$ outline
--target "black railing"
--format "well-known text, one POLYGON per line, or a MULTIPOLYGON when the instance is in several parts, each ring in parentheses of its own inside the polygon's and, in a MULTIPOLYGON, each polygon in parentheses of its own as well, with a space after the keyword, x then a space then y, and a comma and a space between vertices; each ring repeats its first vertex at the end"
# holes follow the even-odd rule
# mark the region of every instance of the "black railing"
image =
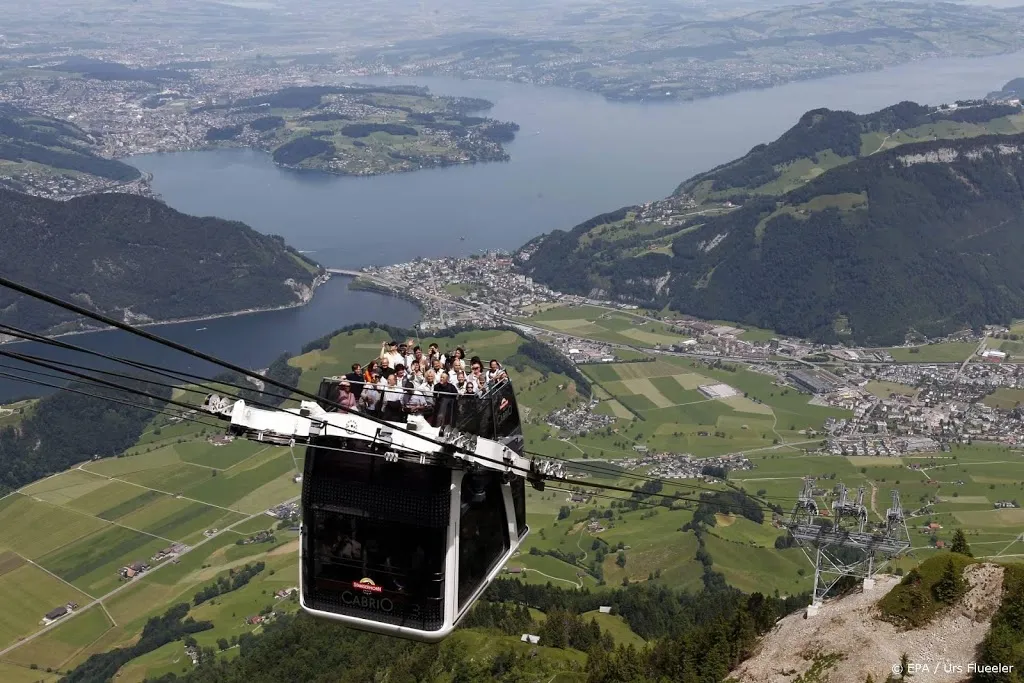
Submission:
POLYGON ((411 415, 418 414, 433 426, 440 428, 451 427, 458 431, 490 439, 501 440, 521 434, 518 409, 511 381, 506 377, 486 387, 482 393, 462 394, 397 386, 380 387, 367 382, 354 382, 345 378, 323 378, 318 391, 321 407, 328 411, 339 410, 335 404, 346 404, 346 396, 340 392, 341 384, 357 385, 358 393, 352 392, 347 402, 353 404, 349 410, 374 416, 387 421, 405 423, 411 415))

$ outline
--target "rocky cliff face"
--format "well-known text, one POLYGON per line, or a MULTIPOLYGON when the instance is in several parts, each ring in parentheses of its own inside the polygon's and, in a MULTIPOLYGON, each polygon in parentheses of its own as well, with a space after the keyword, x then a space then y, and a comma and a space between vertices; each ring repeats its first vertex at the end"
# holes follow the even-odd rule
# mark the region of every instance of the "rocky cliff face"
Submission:
POLYGON ((970 587, 965 596, 947 612, 925 627, 906 630, 881 619, 877 602, 900 581, 894 577, 883 577, 871 590, 824 602, 816 615, 807 618, 802 611, 780 620, 774 630, 763 638, 758 652, 733 672, 729 678, 745 683, 794 683, 799 679, 805 683, 863 683, 869 678, 881 683, 899 666, 902 655, 906 654, 913 668, 912 682, 923 683, 963 681, 972 677, 968 666, 977 660, 978 649, 989 629, 992 617, 999 606, 1003 590, 1003 568, 993 563, 972 564, 963 571, 970 587))

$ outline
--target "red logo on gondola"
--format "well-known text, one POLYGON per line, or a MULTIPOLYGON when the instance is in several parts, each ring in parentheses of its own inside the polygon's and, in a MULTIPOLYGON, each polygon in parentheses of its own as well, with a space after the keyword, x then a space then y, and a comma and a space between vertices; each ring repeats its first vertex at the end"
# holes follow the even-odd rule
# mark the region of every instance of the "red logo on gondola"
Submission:
POLYGON ((364 578, 359 581, 352 584, 354 588, 369 592, 378 593, 382 592, 382 587, 375 584, 373 580, 369 578, 364 578))
POLYGON ((499 405, 499 411, 503 410, 508 407, 509 403, 509 401, 507 397, 506 398, 502 398, 502 399, 499 405))

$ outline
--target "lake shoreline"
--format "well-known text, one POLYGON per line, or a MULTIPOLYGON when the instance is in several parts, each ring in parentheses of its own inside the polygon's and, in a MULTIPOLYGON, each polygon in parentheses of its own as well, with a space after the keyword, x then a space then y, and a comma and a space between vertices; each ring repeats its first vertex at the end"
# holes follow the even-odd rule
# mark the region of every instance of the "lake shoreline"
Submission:
MULTIPOLYGON (((173 325, 218 320, 263 313, 288 310, 305 307, 313 302, 317 289, 331 280, 333 274, 325 272, 324 274, 315 278, 311 286, 310 295, 302 300, 280 306, 260 307, 227 312, 141 323, 125 323, 137 328, 144 328, 173 325)), ((48 339, 56 339, 73 336, 78 336, 119 329, 111 326, 98 326, 51 335, 40 335, 48 339)), ((25 340, 0 334, 0 345, 23 343, 34 340, 25 340)))

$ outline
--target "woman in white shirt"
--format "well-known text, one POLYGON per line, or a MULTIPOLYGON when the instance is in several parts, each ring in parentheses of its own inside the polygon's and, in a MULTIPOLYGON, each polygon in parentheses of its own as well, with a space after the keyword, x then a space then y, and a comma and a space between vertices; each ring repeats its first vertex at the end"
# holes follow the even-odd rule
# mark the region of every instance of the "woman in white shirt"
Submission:
POLYGON ((400 363, 405 363, 405 357, 399 352, 397 342, 392 341, 382 343, 381 359, 387 359, 391 368, 395 368, 400 363))

